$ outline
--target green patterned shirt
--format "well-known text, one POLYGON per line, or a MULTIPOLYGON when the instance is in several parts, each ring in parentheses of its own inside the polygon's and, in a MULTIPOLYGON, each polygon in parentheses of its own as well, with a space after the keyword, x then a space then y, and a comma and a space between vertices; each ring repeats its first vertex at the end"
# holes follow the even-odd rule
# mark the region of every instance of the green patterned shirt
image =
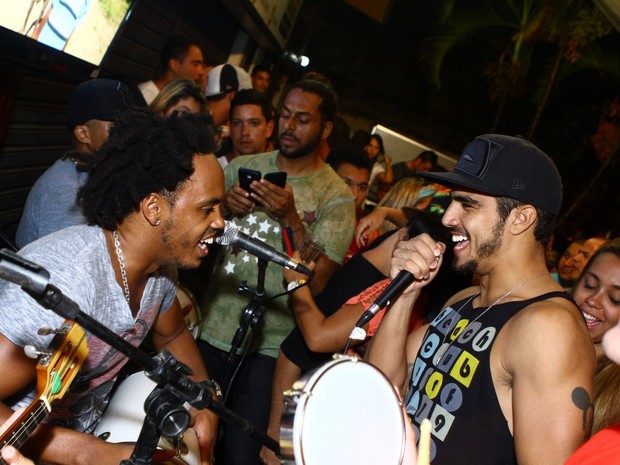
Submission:
MULTIPOLYGON (((340 264, 352 240, 355 222, 355 207, 351 191, 328 164, 313 173, 297 177, 289 176, 286 183, 292 186, 297 210, 306 231, 316 240, 324 244, 326 257, 340 264)), ((222 350, 228 351, 239 324, 241 314, 252 298, 250 294, 239 295, 237 291, 242 280, 246 280, 249 287, 256 287, 258 271, 256 257, 236 247, 229 247, 224 252, 204 295, 201 307, 203 315, 201 339, 222 350)), ((285 291, 281 267, 271 262, 266 268, 265 289, 265 311, 252 336, 251 351, 258 351, 268 356, 277 357, 281 343, 294 327, 294 319, 288 296, 283 296, 273 300, 269 298, 285 291)), ((244 233, 264 241, 278 250, 284 251, 281 228, 277 221, 269 217, 261 207, 256 207, 253 212, 241 218, 234 218, 233 222, 244 233)), ((263 176, 268 173, 279 171, 276 162, 277 151, 262 154, 243 156, 234 159, 225 169, 226 191, 238 180, 238 168, 242 166, 260 171, 263 176)))

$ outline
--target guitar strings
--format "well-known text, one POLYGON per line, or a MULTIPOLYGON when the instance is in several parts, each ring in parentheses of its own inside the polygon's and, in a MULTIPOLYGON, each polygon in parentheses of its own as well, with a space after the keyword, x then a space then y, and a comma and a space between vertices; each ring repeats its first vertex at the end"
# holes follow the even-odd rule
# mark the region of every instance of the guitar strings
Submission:
MULTIPOLYGON (((19 427, 6 438, 2 443, 2 450, 9 445, 20 447, 22 446, 36 427, 52 410, 51 403, 46 403, 46 398, 42 394, 39 398, 37 407, 31 410, 27 410, 15 421, 20 423, 19 427), (24 415, 29 418, 23 420, 24 415)), ((73 345, 70 341, 67 344, 66 350, 61 353, 60 369, 53 376, 59 376, 62 380, 68 371, 74 367, 76 374, 82 364, 77 358, 76 354, 80 348, 85 337, 84 333, 77 344, 73 345)), ((0 459, 0 463, 5 464, 4 460, 0 459)))
MULTIPOLYGON (((23 421, 21 418, 16 419, 20 422, 19 427, 2 442, 2 450, 9 445, 16 446, 17 449, 22 446, 33 430, 47 414, 48 410, 46 402, 43 400, 39 400, 37 407, 31 410, 26 410, 23 415, 29 417, 23 421)), ((51 411, 51 406, 49 410, 51 411)))

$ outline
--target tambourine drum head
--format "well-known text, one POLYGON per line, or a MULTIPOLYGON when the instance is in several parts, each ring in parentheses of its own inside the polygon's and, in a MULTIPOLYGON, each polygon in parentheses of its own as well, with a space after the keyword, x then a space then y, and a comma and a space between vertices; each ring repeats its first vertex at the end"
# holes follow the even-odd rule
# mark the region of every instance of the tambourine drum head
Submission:
POLYGON ((404 447, 404 417, 395 390, 387 378, 376 368, 365 362, 340 359, 329 363, 313 374, 300 397, 295 414, 293 438, 294 451, 297 464, 310 465, 342 465, 346 464, 397 465, 401 463, 404 447))

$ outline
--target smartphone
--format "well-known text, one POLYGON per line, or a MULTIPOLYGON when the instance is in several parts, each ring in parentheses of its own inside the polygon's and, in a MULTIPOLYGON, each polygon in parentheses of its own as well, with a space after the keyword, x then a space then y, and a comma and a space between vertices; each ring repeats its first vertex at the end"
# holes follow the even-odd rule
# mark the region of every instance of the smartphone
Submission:
POLYGON ((259 171, 243 167, 240 167, 238 171, 238 176, 240 187, 245 190, 249 193, 253 193, 253 192, 250 186, 253 181, 259 181, 262 176, 259 171))
POLYGON ((271 172, 273 173, 269 173, 265 174, 264 179, 282 188, 284 188, 286 184, 287 177, 287 173, 285 172, 271 172))

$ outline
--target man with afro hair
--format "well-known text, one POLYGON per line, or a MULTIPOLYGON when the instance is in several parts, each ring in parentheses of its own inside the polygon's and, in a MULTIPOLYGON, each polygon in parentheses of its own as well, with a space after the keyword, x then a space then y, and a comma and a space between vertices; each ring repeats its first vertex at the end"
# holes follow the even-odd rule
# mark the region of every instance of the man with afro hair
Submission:
MULTIPOLYGON (((165 118, 143 110, 132 110, 121 116, 112 130, 108 142, 95 152, 88 166, 89 176, 78 197, 88 224, 74 226, 52 233, 24 247, 18 254, 50 271, 50 281, 85 312, 134 346, 139 346, 149 331, 156 351, 166 349, 193 370, 192 379, 198 382, 209 378, 193 338, 184 323, 180 306, 176 297, 177 267, 197 267, 208 252, 213 239, 224 227, 220 206, 224 193, 223 173, 214 155, 213 128, 210 117, 194 115, 165 118)), ((114 383, 127 358, 94 336, 88 334, 89 354, 76 380, 62 399, 55 404, 45 426, 40 426, 25 445, 24 452, 37 461, 53 463, 116 464, 130 456, 133 445, 107 443, 92 434, 108 401, 114 383)), ((64 320, 54 313, 45 311, 16 285, 0 280, 0 369, 4 377, 0 387, 0 422, 9 417, 12 409, 29 404, 34 397, 31 382, 35 377, 35 362, 26 356, 23 349, 25 345, 44 346, 53 336, 36 336, 40 327, 58 328, 64 320)), ((191 409, 192 427, 198 438, 203 464, 211 464, 218 419, 211 411, 191 409)))

